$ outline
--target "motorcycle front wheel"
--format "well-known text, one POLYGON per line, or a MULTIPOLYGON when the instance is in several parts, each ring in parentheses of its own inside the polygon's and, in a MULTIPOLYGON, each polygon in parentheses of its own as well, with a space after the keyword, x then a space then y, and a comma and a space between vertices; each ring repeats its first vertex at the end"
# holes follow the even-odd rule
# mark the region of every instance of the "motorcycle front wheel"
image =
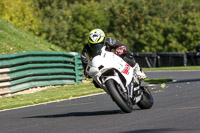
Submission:
POLYGON ((110 79, 108 80, 107 80, 105 84, 110 95, 113 100, 119 107, 123 112, 127 113, 131 113, 133 109, 133 108, 132 104, 128 104, 128 101, 121 96, 121 94, 120 94, 118 89, 117 89, 115 81, 111 79, 110 79))

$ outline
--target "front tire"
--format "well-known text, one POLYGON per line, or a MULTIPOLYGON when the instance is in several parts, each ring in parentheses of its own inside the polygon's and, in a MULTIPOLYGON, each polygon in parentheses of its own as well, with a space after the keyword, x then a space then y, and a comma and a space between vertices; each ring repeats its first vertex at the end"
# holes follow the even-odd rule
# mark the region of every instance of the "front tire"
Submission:
POLYGON ((128 104, 128 103, 120 94, 116 86, 115 87, 115 83, 113 79, 110 79, 106 81, 105 84, 110 95, 113 100, 120 108, 123 112, 128 113, 132 112, 133 106, 129 105, 128 104))

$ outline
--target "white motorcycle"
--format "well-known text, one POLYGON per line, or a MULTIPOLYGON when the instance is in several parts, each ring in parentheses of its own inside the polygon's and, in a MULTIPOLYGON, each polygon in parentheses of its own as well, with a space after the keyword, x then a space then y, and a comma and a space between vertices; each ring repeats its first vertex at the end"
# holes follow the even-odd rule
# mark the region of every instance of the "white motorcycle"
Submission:
POLYGON ((127 113, 131 113, 133 109, 133 105, 137 104, 141 109, 147 109, 151 108, 154 102, 153 98, 150 91, 149 92, 148 86, 142 84, 138 79, 132 67, 128 64, 120 57, 112 52, 106 51, 106 47, 102 44, 100 44, 91 47, 95 47, 91 50, 90 49, 88 56, 89 56, 89 60, 88 65, 86 69, 86 73, 96 81, 96 82, 100 87, 100 88, 104 89, 107 94, 110 95, 114 102, 118 105, 121 110, 127 113))

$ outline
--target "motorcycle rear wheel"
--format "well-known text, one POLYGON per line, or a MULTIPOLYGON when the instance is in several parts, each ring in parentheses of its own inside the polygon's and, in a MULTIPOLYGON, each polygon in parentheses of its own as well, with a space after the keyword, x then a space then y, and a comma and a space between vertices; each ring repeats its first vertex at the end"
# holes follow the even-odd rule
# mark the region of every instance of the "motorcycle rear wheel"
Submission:
POLYGON ((147 88, 149 87, 143 87, 142 90, 143 88, 143 93, 141 101, 136 104, 142 109, 149 109, 153 106, 154 100, 152 95, 149 89, 147 88))
POLYGON ((107 80, 105 84, 106 84, 107 89, 110 95, 113 100, 119 107, 123 112, 127 113, 131 113, 133 109, 133 106, 128 104, 127 100, 124 99, 119 92, 119 91, 116 86, 114 80, 110 79, 108 80, 107 80))

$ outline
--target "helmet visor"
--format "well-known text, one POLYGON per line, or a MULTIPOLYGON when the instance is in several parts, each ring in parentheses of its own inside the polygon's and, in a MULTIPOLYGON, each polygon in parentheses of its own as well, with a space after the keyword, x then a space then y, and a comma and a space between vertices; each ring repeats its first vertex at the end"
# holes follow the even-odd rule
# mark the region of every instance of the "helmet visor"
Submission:
POLYGON ((91 60, 96 56, 99 55, 101 55, 101 50, 104 45, 105 44, 95 44, 91 45, 88 53, 90 61, 91 60))

